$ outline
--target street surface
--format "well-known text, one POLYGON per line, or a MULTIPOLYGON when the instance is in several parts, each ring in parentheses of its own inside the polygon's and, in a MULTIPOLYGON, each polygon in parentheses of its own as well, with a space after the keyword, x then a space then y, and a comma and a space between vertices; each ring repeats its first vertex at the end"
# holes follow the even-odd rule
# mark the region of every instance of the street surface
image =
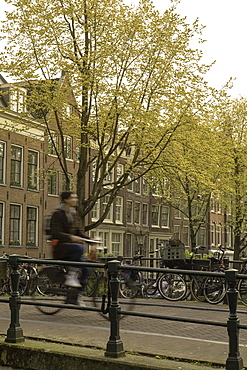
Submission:
MULTIPOLYGON (((226 327, 179 322, 166 320, 126 316, 120 322, 120 337, 123 341, 125 350, 152 354, 219 363, 225 363, 228 353, 228 336, 226 327)), ((20 312, 20 323, 25 337, 47 339, 69 343, 80 344, 105 348, 109 338, 109 321, 104 319, 96 312, 89 312, 82 309, 72 310, 64 309, 54 315, 43 315, 35 306, 22 305, 20 312)), ((169 302, 162 299, 137 300, 153 305, 136 305, 133 311, 170 316, 221 322, 226 323, 229 315, 227 306, 222 304, 215 306, 193 302, 169 302), (205 308, 203 311, 195 308, 205 308)), ((7 303, 1 303, 0 334, 6 334, 10 321, 10 311, 7 303)), ((244 364, 247 365, 247 330, 240 329, 240 354, 244 360, 244 364)), ((238 315, 241 324, 247 324, 247 307, 240 305, 238 315)), ((86 302, 87 306, 92 306, 91 302, 86 302)), ((126 309, 123 304, 122 310, 126 309)))

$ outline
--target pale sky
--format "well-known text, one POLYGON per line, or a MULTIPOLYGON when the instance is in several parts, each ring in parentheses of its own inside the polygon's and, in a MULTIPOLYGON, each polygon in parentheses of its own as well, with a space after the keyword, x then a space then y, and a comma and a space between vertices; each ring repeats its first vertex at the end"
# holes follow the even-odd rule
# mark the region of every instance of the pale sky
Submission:
MULTIPOLYGON (((198 17, 201 24, 206 25, 202 37, 207 41, 199 46, 203 53, 203 62, 210 63, 216 60, 216 64, 211 69, 206 78, 212 87, 220 88, 228 81, 230 77, 237 78, 234 82, 234 86, 230 93, 232 97, 247 96, 247 82, 246 59, 247 55, 246 48, 247 26, 247 0, 181 0, 180 4, 177 9, 182 16, 187 16, 188 23, 192 23, 198 17)), ((154 5, 162 12, 170 6, 170 0, 153 0, 154 5)), ((4 0, 0 0, 0 20, 4 18, 4 14, 3 10, 7 10, 8 6, 4 0)), ((138 0, 125 0, 126 2, 135 4, 138 0)), ((2 49, 3 42, 0 41, 0 49, 2 49)))

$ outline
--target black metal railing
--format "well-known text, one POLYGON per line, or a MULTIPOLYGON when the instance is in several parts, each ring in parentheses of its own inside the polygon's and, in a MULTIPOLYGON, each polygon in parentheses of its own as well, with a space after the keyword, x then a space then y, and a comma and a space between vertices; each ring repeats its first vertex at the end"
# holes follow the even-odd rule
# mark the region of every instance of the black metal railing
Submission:
MULTIPOLYGON (((63 265, 78 267, 87 267, 107 269, 109 278, 110 296, 109 316, 110 328, 110 336, 107 343, 105 355, 109 357, 113 357, 117 358, 125 355, 123 343, 120 337, 120 329, 119 324, 121 315, 127 315, 158 319, 186 322, 207 325, 223 326, 227 328, 229 340, 229 353, 226 362, 226 370, 244 370, 243 361, 239 351, 239 329, 247 329, 247 325, 240 325, 237 313, 238 294, 237 285, 239 279, 247 279, 247 275, 239 274, 237 270, 233 269, 229 269, 224 272, 215 272, 177 269, 157 268, 151 268, 139 266, 135 266, 121 265, 120 260, 111 260, 104 263, 80 262, 75 262, 40 259, 33 259, 29 258, 28 263, 42 264, 63 265), (227 297, 229 317, 226 323, 197 319, 159 315, 154 314, 121 310, 118 297, 120 282, 118 279, 118 273, 122 270, 144 271, 149 272, 174 273, 184 275, 189 275, 221 277, 225 278, 227 285, 227 297)), ((18 289, 19 281, 19 264, 27 262, 27 259, 16 255, 12 255, 5 259, 11 266, 11 296, 8 298, 0 298, 0 302, 9 302, 11 314, 10 324, 5 341, 13 343, 23 342, 25 340, 19 320, 19 312, 21 304, 35 305, 35 302, 30 301, 26 301, 20 297, 18 289)), ((56 305, 39 302, 39 305, 54 306, 71 309, 75 309, 75 306, 66 304, 60 305, 56 305)), ((100 309, 91 307, 80 307, 80 309, 100 312, 100 309)))

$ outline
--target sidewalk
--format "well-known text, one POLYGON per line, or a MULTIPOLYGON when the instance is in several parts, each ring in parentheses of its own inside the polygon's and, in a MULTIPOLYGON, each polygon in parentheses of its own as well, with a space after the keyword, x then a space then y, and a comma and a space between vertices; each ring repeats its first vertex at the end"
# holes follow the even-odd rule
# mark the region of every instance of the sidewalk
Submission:
MULTIPOLYGON (((41 314, 31 306, 21 309, 20 322, 25 338, 25 344, 7 344, 9 347, 13 346, 20 351, 27 347, 37 358, 37 349, 41 352, 43 357, 54 352, 60 360, 60 367, 55 368, 50 365, 46 367, 37 367, 31 368, 41 370, 45 369, 54 370, 62 370, 61 364, 69 355, 73 355, 78 366, 79 362, 86 358, 101 363, 99 370, 106 369, 115 369, 137 369, 200 370, 212 369, 214 364, 224 369, 228 355, 228 346, 226 328, 222 328, 224 334, 221 341, 219 336, 214 340, 209 340, 214 337, 214 331, 220 330, 213 326, 207 327, 199 326, 197 330, 207 331, 207 335, 200 336, 209 339, 200 339, 181 336, 185 323, 178 323, 182 330, 174 330, 174 334, 162 328, 160 333, 145 331, 145 327, 135 327, 127 318, 120 321, 120 337, 126 354, 126 358, 110 359, 105 357, 105 349, 110 335, 109 322, 103 319, 98 315, 94 316, 86 311, 80 312, 84 309, 64 311, 54 316, 48 316, 41 314), (84 318, 79 322, 78 317, 84 318)), ((2 348, 9 324, 9 311, 6 303, 1 310, 0 325, 0 333, 2 337, 0 344, 2 348)), ((244 365, 247 366, 247 342, 243 340, 240 346, 240 352, 244 365)), ((96 369, 98 365, 94 363, 89 370, 96 369)), ((168 328, 169 322, 165 321, 162 325, 168 328)), ((87 369, 81 365, 74 370, 81 368, 87 369)), ((26 365, 22 367, 29 369, 26 365)), ((41 366, 41 360, 38 365, 41 366)), ((67 368, 72 370, 71 366, 67 368)))

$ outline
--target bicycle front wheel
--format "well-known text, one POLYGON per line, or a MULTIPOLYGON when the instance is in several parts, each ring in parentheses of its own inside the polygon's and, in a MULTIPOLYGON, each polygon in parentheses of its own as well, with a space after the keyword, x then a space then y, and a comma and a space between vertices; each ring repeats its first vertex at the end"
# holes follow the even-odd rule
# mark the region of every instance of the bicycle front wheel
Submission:
POLYGON ((210 303, 211 304, 217 304, 223 301, 224 298, 226 294, 226 289, 225 282, 224 278, 218 277, 212 277, 210 276, 205 279, 204 284, 204 295, 206 299, 206 301, 210 303))
POLYGON ((158 290, 162 297, 170 301, 177 301, 181 300, 185 298, 187 294, 187 286, 186 282, 182 276, 174 273, 166 273, 161 276, 161 277, 158 282, 158 290))
POLYGON ((206 300, 204 293, 204 283, 205 277, 201 276, 192 276, 192 278, 190 284, 190 290, 192 297, 196 300, 200 302, 205 302, 206 300))

